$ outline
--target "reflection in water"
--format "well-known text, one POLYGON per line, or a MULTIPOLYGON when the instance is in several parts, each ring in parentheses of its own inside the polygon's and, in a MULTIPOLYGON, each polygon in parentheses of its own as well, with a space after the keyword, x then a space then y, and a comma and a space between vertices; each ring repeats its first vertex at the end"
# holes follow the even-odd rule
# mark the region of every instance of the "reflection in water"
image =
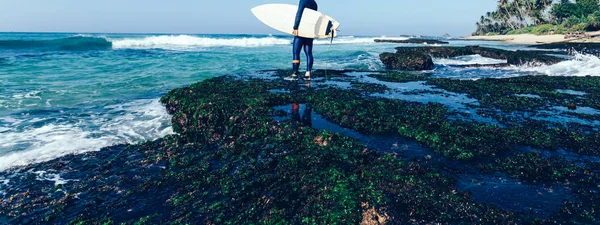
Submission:
POLYGON ((296 121, 300 122, 306 126, 312 127, 312 115, 311 117, 312 112, 312 108, 307 104, 301 115, 300 112, 300 104, 298 103, 294 103, 291 105, 292 109, 291 118, 296 121))

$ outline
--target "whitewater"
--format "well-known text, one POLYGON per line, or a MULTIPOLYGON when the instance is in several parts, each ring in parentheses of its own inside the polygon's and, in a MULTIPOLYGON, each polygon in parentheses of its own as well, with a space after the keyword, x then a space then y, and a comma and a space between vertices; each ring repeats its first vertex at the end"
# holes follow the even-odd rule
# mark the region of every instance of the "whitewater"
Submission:
MULTIPOLYGON (((259 75, 260 71, 272 69, 285 69, 290 67, 291 37, 278 35, 201 35, 179 34, 75 34, 53 33, 0 33, 0 171, 33 163, 47 161, 61 156, 99 150, 112 145, 150 141, 172 134, 170 117, 158 100, 170 90, 216 76, 235 74, 259 75)), ((424 71, 434 77, 463 79, 498 78, 531 75, 569 76, 600 76, 600 59, 594 56, 578 54, 570 60, 553 65, 536 67, 482 68, 461 68, 454 65, 503 63, 507 61, 486 58, 478 55, 466 56, 449 59, 434 59, 436 67, 433 71, 424 71)), ((397 46, 425 46, 421 44, 374 43, 374 39, 407 39, 411 37, 353 36, 341 36, 333 40, 317 40, 314 52, 316 69, 384 70, 378 57, 380 53, 393 51, 397 46)), ((494 42, 485 42, 450 39, 450 46, 476 45, 513 50, 524 49, 528 47, 494 42)))

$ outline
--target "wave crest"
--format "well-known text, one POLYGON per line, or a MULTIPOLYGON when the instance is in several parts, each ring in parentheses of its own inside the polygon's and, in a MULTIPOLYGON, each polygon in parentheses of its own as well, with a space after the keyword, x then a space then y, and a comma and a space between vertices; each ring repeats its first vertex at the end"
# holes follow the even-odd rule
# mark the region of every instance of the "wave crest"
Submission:
MULTIPOLYGON (((152 36, 141 38, 112 39, 113 49, 162 49, 181 50, 214 47, 257 47, 283 45, 291 45, 293 37, 273 37, 275 36, 260 37, 226 38, 200 37, 187 35, 164 35, 160 36, 152 36)), ((373 43, 376 38, 372 37, 341 36, 333 40, 333 44, 358 44, 373 43)), ((314 42, 315 45, 327 45, 331 43, 331 39, 316 39, 314 42)), ((392 38, 395 39, 409 39, 407 38, 392 38)))
POLYGON ((139 49, 157 48, 168 49, 179 49, 205 47, 252 47, 276 45, 290 45, 292 40, 273 37, 255 38, 233 38, 229 39, 225 38, 218 38, 198 37, 186 35, 180 35, 176 36, 172 35, 164 36, 154 36, 142 38, 130 38, 118 40, 112 40, 113 48, 118 49, 128 49, 126 48, 139 49))
POLYGON ((544 74, 551 76, 600 76, 600 58, 593 55, 584 54, 576 53, 575 58, 571 60, 561 62, 556 64, 536 67, 521 67, 520 70, 525 71, 529 71, 536 72, 544 74))

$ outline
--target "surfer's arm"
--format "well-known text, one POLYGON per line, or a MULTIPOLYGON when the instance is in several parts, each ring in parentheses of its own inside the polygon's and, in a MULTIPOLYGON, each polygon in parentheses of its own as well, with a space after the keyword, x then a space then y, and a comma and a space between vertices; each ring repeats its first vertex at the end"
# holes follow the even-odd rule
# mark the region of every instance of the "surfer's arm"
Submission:
POLYGON ((298 9, 296 16, 294 25, 293 29, 297 31, 302 17, 303 12, 306 7, 306 0, 300 0, 299 6, 298 9))

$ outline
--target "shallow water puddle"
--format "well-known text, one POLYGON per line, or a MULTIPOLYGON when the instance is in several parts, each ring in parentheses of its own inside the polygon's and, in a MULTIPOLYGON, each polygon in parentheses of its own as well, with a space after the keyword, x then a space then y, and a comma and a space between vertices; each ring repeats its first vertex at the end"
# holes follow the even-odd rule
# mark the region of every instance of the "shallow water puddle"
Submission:
POLYGON ((436 155, 432 150, 423 147, 418 143, 414 141, 409 141, 397 136, 373 135, 364 135, 354 130, 342 127, 329 121, 319 114, 317 114, 308 104, 293 104, 289 105, 273 107, 275 111, 283 111, 288 114, 285 116, 275 116, 273 120, 280 122, 292 119, 318 130, 325 130, 337 133, 355 139, 359 141, 368 148, 376 150, 381 152, 394 154, 401 158, 408 160, 413 160, 430 159, 436 155))
POLYGON ((459 176, 457 187, 460 191, 471 192, 475 201, 483 203, 490 203, 498 206, 504 209, 511 210, 516 210, 526 212, 530 211, 539 215, 547 215, 559 211, 560 207, 564 205, 564 200, 574 199, 569 188, 561 186, 551 186, 524 184, 515 179, 509 178, 503 175, 482 175, 478 174, 474 175, 469 175, 463 174, 459 176))
POLYGON ((535 98, 539 98, 537 99, 541 98, 541 96, 533 94, 515 94, 514 96, 520 97, 535 98))
POLYGON ((579 124, 592 126, 597 128, 600 127, 600 121, 596 120, 583 118, 571 115, 568 114, 572 113, 576 113, 584 115, 600 115, 600 111, 592 108, 582 107, 582 109, 570 110, 565 107, 553 107, 554 111, 542 110, 540 111, 530 117, 525 117, 527 118, 561 124, 575 123, 579 124))
POLYGON ((587 163, 600 163, 600 157, 584 155, 562 149, 554 150, 547 150, 535 148, 527 146, 517 148, 521 151, 526 153, 533 152, 540 154, 541 156, 545 158, 560 157, 563 161, 574 163, 581 166, 587 163))
POLYGON ((566 112, 582 114, 595 115, 600 115, 600 110, 595 109, 590 107, 578 107, 575 109, 568 109, 567 107, 561 106, 552 107, 553 110, 561 112, 566 112))
POLYGON ((557 89, 556 92, 565 94, 574 95, 583 96, 588 94, 585 92, 572 90, 566 89, 557 89))
MULTIPOLYGON (((525 211, 532 211, 539 214, 547 214, 557 211, 562 205, 565 198, 572 199, 570 190, 560 186, 554 187, 547 187, 524 184, 515 179, 502 176, 498 177, 484 174, 458 174, 459 180, 456 187, 461 191, 470 192, 476 201, 494 204, 505 209, 525 211)), ((468 170, 471 166, 445 160, 437 155, 430 149, 423 147, 415 141, 408 141, 400 137, 388 136, 378 136, 364 135, 354 130, 342 127, 327 120, 317 113, 307 104, 292 104, 274 107, 275 111, 286 112, 285 116, 274 116, 274 120, 280 122, 293 119, 315 129, 331 131, 357 140, 367 147, 381 152, 393 154, 405 160, 414 161, 428 160, 435 167, 451 167, 463 171, 468 170)), ((473 169, 468 171, 477 171, 473 169)))

